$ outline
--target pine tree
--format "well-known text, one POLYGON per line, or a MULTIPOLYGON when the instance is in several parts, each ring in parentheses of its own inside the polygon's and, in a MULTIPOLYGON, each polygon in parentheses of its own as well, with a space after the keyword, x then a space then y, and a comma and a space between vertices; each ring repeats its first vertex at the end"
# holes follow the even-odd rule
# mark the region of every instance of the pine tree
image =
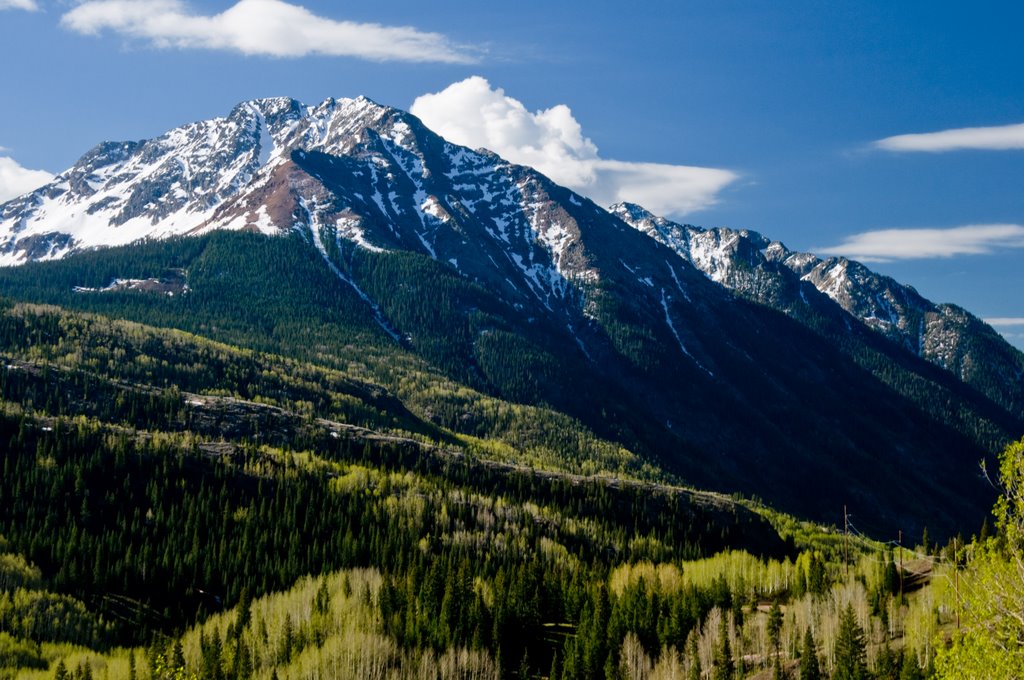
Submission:
POLYGON ((233 676, 234 680, 247 680, 251 677, 253 670, 253 663, 249 648, 244 639, 239 638, 236 644, 233 671, 233 676))
POLYGON ((783 624, 783 613, 777 601, 774 601, 769 611, 767 625, 767 632, 770 643, 777 658, 780 648, 780 637, 783 624))
POLYGON ((687 644, 687 656, 689 660, 689 670, 687 680, 701 680, 703 670, 701 664, 698 647, 698 636, 697 629, 693 628, 690 633, 687 644))
POLYGON ((524 652, 518 670, 518 677, 523 680, 527 680, 530 676, 530 666, 528 654, 528 650, 524 652))
POLYGON ((552 680, 558 680, 562 675, 561 669, 562 669, 560 656, 557 649, 553 652, 551 667, 549 673, 549 678, 552 680))
POLYGON ((801 657, 800 673, 799 680, 822 680, 822 676, 815 643, 811 629, 808 627, 805 633, 801 657))
POLYGON ((719 644, 716 646, 713 661, 712 680, 732 680, 735 670, 729 639, 728 617, 726 611, 722 611, 719 629, 719 644))
POLYGON ((841 616, 835 647, 835 670, 832 676, 833 680, 865 680, 868 676, 866 657, 866 644, 864 632, 858 623, 852 604, 848 604, 841 616))
POLYGON ((243 587, 238 606, 238 613, 234 631, 236 639, 240 639, 251 619, 252 595, 247 587, 243 587))
POLYGON ((774 658, 773 668, 773 672, 772 676, 773 680, 789 680, 789 674, 784 668, 781 663, 780 657, 777 654, 774 658))
MULTIPOLYGON (((295 644, 294 637, 294 630, 290 614, 286 613, 279 642, 278 657, 279 662, 285 664, 289 663, 292 657, 293 649, 295 644)), ((347 574, 345 581, 347 585, 347 574)))
POLYGON ((897 654, 891 647, 887 641, 880 651, 879 651, 875 661, 875 668, 873 676, 878 680, 899 680, 902 663, 901 654, 897 654))
POLYGON ((174 642, 172 650, 171 660, 172 668, 176 670, 185 668, 186 662, 184 656, 183 648, 180 638, 174 642))
POLYGON ((328 615, 330 608, 330 594, 327 585, 326 579, 321 578, 319 587, 314 598, 313 609, 314 612, 321 615, 328 615))
POLYGON ((903 661, 900 673, 899 680, 924 680, 925 676, 917 661, 917 656, 913 649, 908 649, 904 654, 903 661))

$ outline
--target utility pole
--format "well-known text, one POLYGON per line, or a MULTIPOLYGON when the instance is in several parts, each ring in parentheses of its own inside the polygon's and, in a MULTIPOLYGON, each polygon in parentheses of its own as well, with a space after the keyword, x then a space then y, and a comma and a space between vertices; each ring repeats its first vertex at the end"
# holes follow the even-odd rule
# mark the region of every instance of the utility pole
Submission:
POLYGON ((844 503, 844 556, 845 576, 848 580, 849 564, 849 525, 848 518, 847 507, 844 503))
POLYGON ((898 535, 899 563, 900 596, 900 601, 902 604, 903 598, 904 579, 903 572, 903 565, 902 542, 902 531, 900 528, 898 535))
POLYGON ((956 606, 956 621, 957 629, 960 630, 960 607, 961 605, 959 593, 959 588, 958 569, 959 571, 957 548, 957 538, 954 536, 954 548, 953 559, 955 584, 956 606))

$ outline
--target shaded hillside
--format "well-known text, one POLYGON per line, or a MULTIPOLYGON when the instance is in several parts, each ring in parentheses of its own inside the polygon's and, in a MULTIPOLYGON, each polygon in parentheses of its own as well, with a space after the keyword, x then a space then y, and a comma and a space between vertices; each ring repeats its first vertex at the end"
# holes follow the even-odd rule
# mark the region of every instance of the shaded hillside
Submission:
MULTIPOLYGON (((724 299, 714 328, 702 317, 677 321, 710 340, 712 332, 723 342, 705 346, 714 377, 687 362, 673 361, 642 313, 609 294, 604 313, 610 333, 593 330, 590 361, 559 327, 511 307, 491 291, 428 259, 413 255, 354 252, 350 261, 354 277, 380 300, 379 308, 405 335, 400 344, 390 338, 352 288, 332 275, 322 256, 300 237, 278 238, 222 234, 83 254, 69 260, 0 271, 5 292, 18 298, 56 303, 202 334, 224 341, 334 367, 398 396, 418 421, 405 428, 442 427, 456 434, 501 438, 529 460, 557 460, 566 441, 531 442, 528 426, 509 421, 508 410, 491 407, 483 394, 554 407, 668 473, 698 486, 757 495, 781 507, 832 521, 843 498, 878 527, 976 526, 989 493, 976 475, 976 463, 1018 426, 1004 411, 926 364, 873 350, 867 342, 836 348, 785 316, 737 299, 724 299), (74 287, 105 288, 114 279, 160 279, 171 269, 184 270, 189 292, 176 296, 136 290, 75 292, 74 287), (424 282, 417 285, 388 285, 388 281, 424 282)), ((181 375, 166 380, 188 391, 181 375)))

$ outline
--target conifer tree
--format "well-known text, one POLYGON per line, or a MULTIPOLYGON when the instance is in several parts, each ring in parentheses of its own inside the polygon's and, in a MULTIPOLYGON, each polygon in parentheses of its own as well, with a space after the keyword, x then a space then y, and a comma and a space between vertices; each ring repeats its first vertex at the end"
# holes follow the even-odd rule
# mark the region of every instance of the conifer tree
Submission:
POLYGON ((898 654, 892 649, 888 642, 886 643, 878 653, 875 662, 874 677, 878 680, 899 680, 902 663, 902 653, 898 654))
POLYGON ((687 644, 687 656, 689 660, 689 670, 687 680, 701 680, 702 676, 702 668, 699 654, 698 643, 698 632, 695 627, 690 633, 687 644))
POLYGON ((773 672, 772 676, 773 680, 788 680, 789 676, 787 672, 782 665, 780 658, 777 654, 774 658, 773 668, 773 672))
POLYGON ((776 657, 778 657, 780 649, 780 636, 783 624, 783 614, 777 600, 773 602, 768 614, 767 629, 768 638, 776 657))
POLYGON ((925 676, 917 661, 916 653, 912 650, 908 650, 904 655, 899 680, 924 680, 925 676))
POLYGON ((518 677, 524 680, 528 679, 530 676, 530 666, 528 654, 528 651, 524 651, 518 670, 518 677))
POLYGON ((801 656, 800 675, 800 680, 822 680, 822 676, 815 641, 810 627, 808 627, 805 632, 801 656))
POLYGON ((176 639, 172 648, 171 662, 173 670, 185 668, 186 663, 182 644, 180 639, 176 639))
POLYGON ((713 661, 712 680, 732 680, 735 670, 729 638, 728 618, 726 610, 722 612, 719 629, 719 636, 718 645, 716 646, 713 661))
POLYGON ((857 621, 851 602, 844 610, 840 617, 839 628, 835 644, 835 668, 832 680, 864 680, 869 677, 866 660, 866 644, 864 631, 857 621))

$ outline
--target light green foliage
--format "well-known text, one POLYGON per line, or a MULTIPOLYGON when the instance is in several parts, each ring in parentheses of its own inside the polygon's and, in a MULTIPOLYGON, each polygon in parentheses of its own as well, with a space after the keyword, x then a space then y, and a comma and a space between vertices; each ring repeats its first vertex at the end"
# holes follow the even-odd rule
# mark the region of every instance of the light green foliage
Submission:
MULTIPOLYGON (((168 653, 158 652, 141 676, 155 680, 194 680, 225 676, 226 669, 232 669, 227 677, 249 677, 262 680, 273 678, 362 678, 378 680, 418 677, 449 679, 498 680, 498 668, 486 652, 455 647, 439 652, 428 649, 403 648, 382 631, 376 601, 383 577, 375 570, 350 570, 318 578, 304 577, 291 590, 252 600, 248 607, 240 606, 224 614, 216 615, 190 630, 169 646, 168 653), (245 654, 249 671, 240 672, 240 654, 245 654), (218 649, 218 665, 211 666, 210 650, 218 649), (284 656, 279 652, 286 647, 290 650, 284 656)), ((109 680, 130 680, 132 667, 125 652, 121 651, 93 658, 90 663, 109 680)), ((54 661, 72 669, 80 660, 73 652, 54 661)), ((0 633, 0 651, 5 641, 0 633)), ((132 653, 144 656, 142 649, 132 653)))
POLYGON ((1009 445, 1000 456, 1000 477, 999 482, 1002 488, 1002 493, 998 499, 994 511, 997 521, 997 526, 1000 531, 1009 554, 1018 561, 1024 559, 1024 438, 1009 445))
POLYGON ((0 629, 18 637, 50 642, 66 642, 78 644, 94 644, 102 637, 103 627, 81 601, 65 595, 45 591, 19 588, 10 592, 0 592, 0 629))
POLYGON ((647 561, 621 565, 614 570, 609 577, 610 588, 618 593, 628 584, 643 578, 649 583, 658 582, 665 591, 675 591, 688 585, 707 590, 723 578, 730 591, 754 598, 772 597, 790 590, 795 576, 794 564, 788 560, 762 560, 744 551, 731 550, 721 552, 703 559, 682 561, 678 566, 674 564, 653 564, 647 561))
POLYGON ((41 655, 37 645, 27 641, 16 639, 6 632, 0 630, 0 677, 3 677, 3 669, 16 668, 47 668, 48 665, 41 655))
POLYGON ((153 680, 199 680, 199 676, 196 673, 187 671, 184 664, 175 662, 167 659, 164 655, 159 654, 156 658, 152 671, 152 676, 153 680))
POLYGON ((1006 552, 992 540, 987 543, 976 547, 967 569, 961 576, 960 585, 963 631, 955 636, 953 646, 948 649, 940 647, 936 660, 938 677, 962 679, 986 677, 992 680, 1018 678, 1024 665, 1024 645, 1021 637, 1024 633, 1024 568, 1019 557, 1006 552))
POLYGON ((19 588, 26 588, 30 589, 39 587, 41 580, 41 572, 37 567, 27 562, 23 556, 9 553, 0 553, 0 591, 10 591, 19 588))
POLYGON ((1002 493, 994 508, 999 536, 974 545, 966 571, 960 577, 960 589, 963 630, 955 636, 951 648, 941 649, 936 659, 937 677, 964 679, 985 677, 993 680, 1019 678, 1024 665, 1024 438, 1006 447, 1000 458, 1000 483, 1002 493))
POLYGON ((781 674, 795 665, 804 632, 813 628, 831 669, 842 610, 853 603, 872 660, 890 635, 895 650, 912 643, 925 662, 938 625, 948 625, 950 608, 939 584, 912 596, 902 610, 871 610, 866 597, 885 582, 883 550, 866 542, 855 547, 848 580, 838 560, 842 539, 834 531, 757 508, 792 539, 789 552, 760 517, 720 495, 682 490, 632 452, 599 437, 579 421, 546 407, 515 404, 457 382, 411 354, 356 342, 346 348, 331 345, 289 358, 214 342, 191 334, 46 307, 0 304, 0 333, 5 360, 0 425, 5 485, 0 486, 0 529, 12 538, 0 543, 0 648, 20 666, 19 680, 52 680, 59 661, 71 677, 81 667, 106 680, 324 678, 537 678, 552 669, 558 680, 629 677, 638 680, 781 674), (738 550, 751 539, 782 559, 763 559, 738 550), (161 635, 159 649, 112 650, 116 644, 136 644, 161 635))

